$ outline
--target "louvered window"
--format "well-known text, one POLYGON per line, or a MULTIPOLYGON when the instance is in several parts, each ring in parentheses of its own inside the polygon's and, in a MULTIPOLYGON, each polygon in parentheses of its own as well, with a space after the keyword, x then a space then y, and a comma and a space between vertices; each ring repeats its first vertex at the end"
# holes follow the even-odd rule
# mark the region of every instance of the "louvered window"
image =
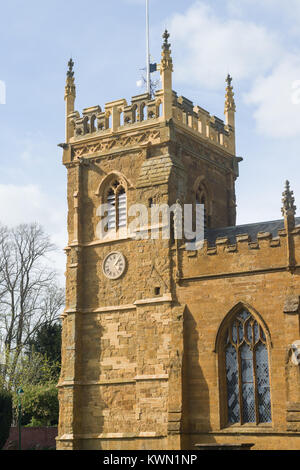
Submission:
POLYGON ((119 181, 115 180, 110 187, 107 196, 107 204, 109 204, 108 215, 108 230, 116 229, 128 226, 127 225, 127 197, 126 192, 124 188, 119 181))
POLYGON ((263 329, 247 310, 244 310, 234 317, 227 331, 225 350, 226 381, 227 387, 227 415, 229 424, 240 424, 253 423, 255 424, 271 422, 271 405, 268 354, 266 339, 263 329))
POLYGON ((118 194, 118 226, 121 227, 126 227, 127 223, 127 202, 126 193, 124 189, 125 188, 121 188, 118 194))
POLYGON ((204 229, 208 228, 209 227, 208 212, 208 203, 206 194, 203 188, 201 187, 200 187, 196 194, 196 206, 199 205, 203 205, 204 207, 204 229))
POLYGON ((108 203, 110 207, 108 211, 108 228, 109 230, 117 228, 116 227, 116 197, 114 191, 111 189, 108 195, 107 199, 107 203, 108 203))

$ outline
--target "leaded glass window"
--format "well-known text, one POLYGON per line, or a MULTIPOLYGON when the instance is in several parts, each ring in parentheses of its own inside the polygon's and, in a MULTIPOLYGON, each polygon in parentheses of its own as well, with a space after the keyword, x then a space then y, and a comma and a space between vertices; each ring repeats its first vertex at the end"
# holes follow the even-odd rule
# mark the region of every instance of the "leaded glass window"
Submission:
POLYGON ((225 361, 227 393, 227 416, 228 424, 238 424, 253 423, 255 424, 271 422, 271 412, 270 389, 268 353, 266 337, 262 328, 247 310, 243 310, 236 315, 231 322, 227 330, 225 346, 225 361))

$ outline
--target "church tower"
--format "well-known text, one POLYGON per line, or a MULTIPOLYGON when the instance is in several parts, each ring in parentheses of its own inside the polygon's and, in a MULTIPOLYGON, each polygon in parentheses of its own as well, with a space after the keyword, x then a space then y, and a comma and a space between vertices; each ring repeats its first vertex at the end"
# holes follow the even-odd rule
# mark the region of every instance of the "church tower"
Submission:
POLYGON ((66 112, 66 143, 60 144, 63 149, 63 162, 68 174, 68 234, 66 282, 66 308, 63 315, 62 370, 59 383, 60 419, 57 449, 181 449, 188 446, 185 440, 188 415, 185 390, 184 319, 185 305, 179 301, 177 293, 182 273, 180 253, 183 241, 161 238, 162 222, 153 227, 150 216, 153 205, 204 204, 206 229, 236 225, 235 183, 240 159, 235 154, 235 106, 230 75, 226 81, 225 122, 175 92, 172 86, 173 65, 168 31, 163 34, 162 57, 159 65, 162 87, 152 98, 147 93, 133 97, 130 103, 123 99, 84 109, 81 115, 74 108, 76 93, 72 58, 69 63, 65 92, 66 112), (144 238, 130 236, 127 229, 131 221, 130 210, 136 203, 146 207, 149 217, 143 228, 144 238), (105 234, 100 227, 104 215, 106 219, 105 234), (151 231, 156 231, 157 236, 151 238, 151 231), (106 213, 102 212, 102 207, 108 207, 106 213))

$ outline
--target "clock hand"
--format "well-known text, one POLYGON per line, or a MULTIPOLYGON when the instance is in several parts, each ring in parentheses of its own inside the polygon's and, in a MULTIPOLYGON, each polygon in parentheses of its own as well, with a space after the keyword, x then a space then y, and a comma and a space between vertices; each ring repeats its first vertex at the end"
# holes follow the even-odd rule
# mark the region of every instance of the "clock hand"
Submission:
POLYGON ((121 259, 121 258, 119 255, 116 261, 115 261, 114 266, 114 268, 117 264, 121 259))

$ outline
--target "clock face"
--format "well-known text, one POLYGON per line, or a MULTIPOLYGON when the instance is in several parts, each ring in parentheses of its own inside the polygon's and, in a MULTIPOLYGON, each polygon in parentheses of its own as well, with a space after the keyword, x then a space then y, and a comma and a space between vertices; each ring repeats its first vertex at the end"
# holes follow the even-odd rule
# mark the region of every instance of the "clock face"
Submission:
POLYGON ((103 266, 103 271, 106 277, 110 279, 117 279, 122 276, 125 270, 126 264, 126 262, 124 256, 119 252, 112 252, 104 259, 103 266))

